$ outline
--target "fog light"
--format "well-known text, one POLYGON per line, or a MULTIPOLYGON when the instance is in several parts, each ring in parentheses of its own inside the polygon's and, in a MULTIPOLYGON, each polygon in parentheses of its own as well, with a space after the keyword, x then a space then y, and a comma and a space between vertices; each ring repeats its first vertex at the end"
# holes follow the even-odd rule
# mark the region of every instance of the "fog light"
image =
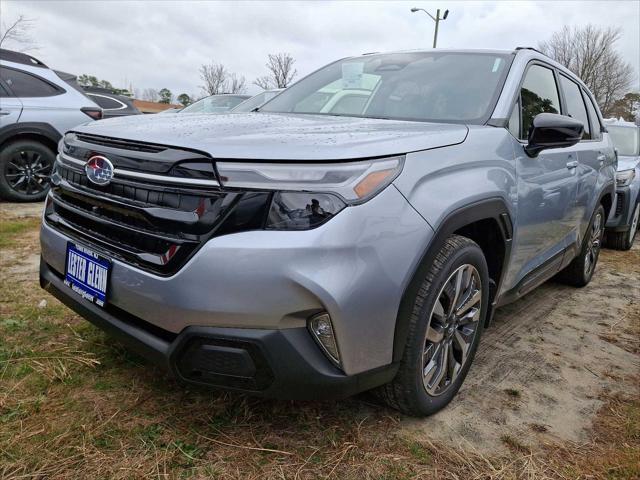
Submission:
POLYGON ((334 362, 337 366, 341 366, 339 353, 330 317, 326 312, 312 317, 309 321, 308 325, 312 334, 318 343, 333 363, 334 362))

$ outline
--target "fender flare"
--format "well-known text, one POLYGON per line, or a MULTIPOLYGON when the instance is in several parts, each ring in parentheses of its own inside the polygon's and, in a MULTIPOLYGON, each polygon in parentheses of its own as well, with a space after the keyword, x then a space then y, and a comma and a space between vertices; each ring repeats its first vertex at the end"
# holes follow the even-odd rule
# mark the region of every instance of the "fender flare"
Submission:
MULTIPOLYGON (((397 316, 393 344, 393 362, 401 361, 406 343, 409 327, 409 321, 414 299, 419 289, 422 279, 433 262, 449 236, 466 225, 483 220, 492 219, 496 221, 498 225, 505 243, 505 257, 500 280, 499 278, 495 287, 497 292, 507 269, 506 267, 510 253, 513 230, 513 223, 505 200, 501 197, 494 197, 472 203, 459 208, 447 215, 435 232, 434 236, 425 250, 403 294, 397 316)), ((494 294, 485 322, 492 317, 496 299, 494 294)))
POLYGON ((607 212, 607 221, 611 212, 615 207, 617 191, 616 193, 616 186, 615 182, 609 182, 604 185, 601 191, 597 201, 596 206, 601 205, 604 197, 609 194, 611 198, 611 203, 609 212, 607 212))
MULTIPOLYGON (((42 137, 57 146, 63 135, 48 123, 38 122, 19 122, 4 126, 0 130, 0 145, 12 140, 12 138, 21 135, 33 135, 42 137)), ((53 150, 56 153, 57 148, 53 150)))

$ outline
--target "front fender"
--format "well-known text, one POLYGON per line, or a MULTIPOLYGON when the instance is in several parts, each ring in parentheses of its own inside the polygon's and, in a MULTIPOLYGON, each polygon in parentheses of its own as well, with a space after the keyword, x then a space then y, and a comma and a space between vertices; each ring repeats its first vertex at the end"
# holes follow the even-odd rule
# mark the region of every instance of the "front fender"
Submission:
POLYGON ((516 215, 514 206, 517 199, 517 187, 513 144, 507 131, 503 128, 487 127, 471 127, 466 141, 458 145, 407 154, 403 173, 393 182, 418 213, 431 225, 434 230, 438 230, 443 221, 454 212, 467 205, 491 198, 501 198, 510 216, 516 215))

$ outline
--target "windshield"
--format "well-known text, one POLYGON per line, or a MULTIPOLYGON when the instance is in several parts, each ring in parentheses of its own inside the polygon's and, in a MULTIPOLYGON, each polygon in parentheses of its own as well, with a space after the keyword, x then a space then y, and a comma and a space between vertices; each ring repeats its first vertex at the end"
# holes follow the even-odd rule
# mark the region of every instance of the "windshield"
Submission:
POLYGON ((607 126, 607 130, 611 136, 614 145, 618 152, 618 155, 625 156, 636 156, 640 154, 639 150, 640 134, 640 128, 634 127, 613 126, 607 126))
POLYGON ((215 95, 213 96, 206 97, 180 110, 180 113, 222 113, 227 111, 249 98, 248 96, 234 95, 215 95))
POLYGON ((250 112, 266 103, 268 101, 277 95, 282 90, 267 90, 248 99, 244 101, 232 109, 232 113, 245 113, 250 112))
POLYGON ((267 112, 288 112, 441 122, 462 123, 483 123, 489 118, 513 56, 506 54, 472 53, 412 53, 372 55, 342 60, 329 65, 314 73, 290 87, 259 110, 267 112))

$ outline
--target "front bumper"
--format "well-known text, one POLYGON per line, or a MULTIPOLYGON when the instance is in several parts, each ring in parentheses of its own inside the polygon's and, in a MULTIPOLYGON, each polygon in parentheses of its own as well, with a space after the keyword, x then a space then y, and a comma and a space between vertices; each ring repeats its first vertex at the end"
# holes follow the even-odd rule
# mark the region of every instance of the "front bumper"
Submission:
POLYGON ((606 224, 606 228, 608 231, 619 232, 624 232, 629 230, 631 222, 631 218, 635 207, 638 201, 638 186, 634 185, 633 187, 619 187, 616 191, 616 203, 610 216, 606 224))
POLYGON ((188 327, 177 335, 168 334, 139 319, 113 308, 103 309, 83 299, 74 293, 63 283, 63 279, 41 259, 40 270, 40 285, 74 311, 110 334, 155 365, 168 370, 181 381, 193 384, 243 391, 267 397, 305 400, 347 397, 390 381, 397 371, 397 364, 392 364, 356 375, 347 376, 328 362, 304 328, 295 328, 280 330, 203 327, 188 327))
MULTIPOLYGON (((346 209, 322 226, 313 230, 293 232, 251 231, 220 236, 208 240, 176 274, 169 277, 156 276, 114 258, 109 282, 108 307, 126 317, 142 321, 161 338, 168 335, 170 341, 195 328, 213 328, 216 333, 238 331, 275 332, 267 337, 303 341, 320 354, 327 370, 335 369, 314 342, 306 327, 308 318, 324 310, 331 316, 345 376, 355 376, 391 364, 397 314, 403 293, 433 233, 426 221, 416 213, 394 186, 390 186, 367 203, 346 209)), ((41 247, 43 262, 52 275, 62 278, 65 267, 66 246, 70 238, 48 225, 45 219, 41 232, 41 247)), ((76 295, 67 289, 59 289, 63 297, 76 295)), ((86 245, 104 255, 110 256, 93 245, 86 245)), ((297 369, 296 362, 288 368, 297 369)), ((153 346, 158 339, 150 339, 153 346)), ((153 350, 164 352, 164 347, 153 350)), ((56 282, 46 279, 53 286, 56 282)))

